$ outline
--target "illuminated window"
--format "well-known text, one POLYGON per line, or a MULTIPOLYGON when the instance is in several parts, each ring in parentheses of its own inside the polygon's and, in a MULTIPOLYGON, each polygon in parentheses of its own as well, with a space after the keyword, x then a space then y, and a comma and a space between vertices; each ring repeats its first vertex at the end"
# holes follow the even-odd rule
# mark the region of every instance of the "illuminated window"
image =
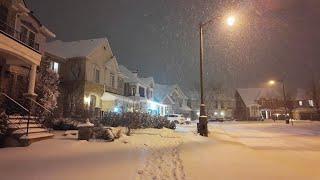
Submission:
POLYGON ((313 100, 308 100, 309 104, 309 105, 313 107, 314 105, 313 100))
POLYGON ((303 104, 303 102, 301 101, 299 101, 299 106, 302 106, 303 104))
POLYGON ((50 64, 50 69, 54 71, 56 73, 58 73, 59 69, 59 63, 52 61, 50 64))

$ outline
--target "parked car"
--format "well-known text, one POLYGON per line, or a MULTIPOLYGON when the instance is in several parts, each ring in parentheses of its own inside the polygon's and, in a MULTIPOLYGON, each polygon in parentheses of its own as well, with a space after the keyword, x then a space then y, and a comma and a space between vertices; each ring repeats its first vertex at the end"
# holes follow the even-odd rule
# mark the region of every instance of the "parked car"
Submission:
POLYGON ((185 117, 183 115, 179 114, 169 114, 171 115, 167 115, 167 120, 170 120, 168 121, 173 122, 177 124, 184 124, 186 121, 185 117))

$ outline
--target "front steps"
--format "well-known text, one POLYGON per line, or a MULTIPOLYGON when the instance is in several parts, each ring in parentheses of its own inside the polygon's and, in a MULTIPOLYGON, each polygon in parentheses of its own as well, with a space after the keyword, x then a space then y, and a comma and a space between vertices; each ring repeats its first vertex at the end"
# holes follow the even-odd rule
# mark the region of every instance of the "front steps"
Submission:
POLYGON ((18 144, 21 146, 27 146, 34 142, 52 138, 54 135, 48 132, 48 130, 41 124, 36 121, 36 117, 30 116, 29 127, 28 135, 26 134, 27 132, 27 128, 28 116, 9 116, 8 124, 9 130, 11 137, 11 143, 15 138, 16 142, 11 145, 9 143, 9 146, 15 146, 18 144))

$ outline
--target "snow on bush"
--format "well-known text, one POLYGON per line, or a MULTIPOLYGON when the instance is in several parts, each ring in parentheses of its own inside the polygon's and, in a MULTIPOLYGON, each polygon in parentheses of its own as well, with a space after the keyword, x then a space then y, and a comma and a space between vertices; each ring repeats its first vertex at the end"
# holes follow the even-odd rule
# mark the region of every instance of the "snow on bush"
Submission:
MULTIPOLYGON (((60 93, 59 92, 58 87, 59 83, 59 79, 58 74, 53 71, 47 67, 45 66, 40 66, 39 71, 37 74, 37 79, 36 86, 35 90, 37 95, 37 102, 38 102, 46 108, 50 110, 54 110, 57 106, 57 99, 60 93)), ((36 111, 41 113, 40 114, 38 114, 43 116, 48 115, 48 112, 39 107, 37 107, 36 111)))
POLYGON ((160 129, 164 127, 167 128, 171 129, 175 129, 175 123, 171 122, 167 120, 163 117, 157 116, 152 116, 148 114, 135 112, 129 112, 121 114, 117 113, 110 112, 105 114, 105 115, 100 122, 102 124, 105 126, 117 127, 121 126, 123 127, 127 127, 130 129, 151 128, 156 128, 160 129))

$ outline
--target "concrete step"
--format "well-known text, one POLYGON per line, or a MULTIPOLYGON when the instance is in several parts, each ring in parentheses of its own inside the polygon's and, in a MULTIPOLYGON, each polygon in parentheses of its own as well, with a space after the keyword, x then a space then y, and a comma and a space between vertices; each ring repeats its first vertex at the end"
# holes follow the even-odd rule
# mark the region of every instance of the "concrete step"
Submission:
POLYGON ((27 146, 31 144, 32 143, 43 140, 52 138, 55 135, 47 132, 42 132, 40 133, 34 133, 27 135, 29 136, 25 135, 24 135, 19 138, 22 144, 22 145, 27 146))
MULTIPOLYGON (((8 123, 11 124, 23 124, 28 122, 28 120, 26 119, 9 119, 8 123)), ((30 119, 29 124, 35 124, 38 123, 34 120, 31 120, 30 119)))
MULTIPOLYGON (((23 129, 27 128, 27 123, 22 123, 24 124, 9 124, 9 129, 23 129)), ((29 128, 40 128, 43 126, 40 124, 29 124, 29 128)))
MULTIPOLYGON (((29 128, 29 134, 35 133, 48 132, 48 130, 43 128, 29 128)), ((28 129, 18 129, 14 131, 13 130, 12 134, 19 135, 26 134, 27 130, 28 129)))

